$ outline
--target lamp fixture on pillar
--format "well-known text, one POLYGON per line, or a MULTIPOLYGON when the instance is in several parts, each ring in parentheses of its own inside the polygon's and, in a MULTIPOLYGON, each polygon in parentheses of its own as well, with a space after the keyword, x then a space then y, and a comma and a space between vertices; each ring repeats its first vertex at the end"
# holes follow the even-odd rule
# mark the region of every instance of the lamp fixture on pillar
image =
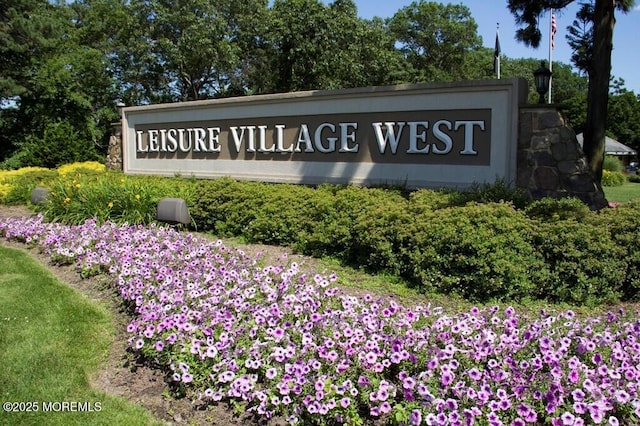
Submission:
POLYGON ((545 103, 544 95, 548 92, 549 88, 550 80, 553 73, 546 67, 544 59, 541 63, 541 67, 533 72, 534 77, 534 81, 536 88, 536 90, 540 97, 538 103, 541 104, 545 103))

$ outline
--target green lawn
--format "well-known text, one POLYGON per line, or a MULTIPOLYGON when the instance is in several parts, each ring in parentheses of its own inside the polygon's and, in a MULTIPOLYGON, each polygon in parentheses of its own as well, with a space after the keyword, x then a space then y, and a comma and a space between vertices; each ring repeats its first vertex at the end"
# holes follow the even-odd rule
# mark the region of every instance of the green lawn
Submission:
POLYGON ((88 379, 100 366, 115 335, 109 312, 57 280, 25 252, 0 246, 0 403, 14 402, 12 409, 21 411, 10 411, 5 407, 0 410, 0 425, 150 425, 155 423, 150 414, 141 408, 130 404, 123 399, 109 396, 90 387, 88 379), (62 412, 63 402, 69 404, 62 412))
POLYGON ((623 186, 611 187, 603 187, 606 197, 609 202, 614 202, 623 203, 632 200, 640 200, 640 183, 636 183, 626 182, 623 186))

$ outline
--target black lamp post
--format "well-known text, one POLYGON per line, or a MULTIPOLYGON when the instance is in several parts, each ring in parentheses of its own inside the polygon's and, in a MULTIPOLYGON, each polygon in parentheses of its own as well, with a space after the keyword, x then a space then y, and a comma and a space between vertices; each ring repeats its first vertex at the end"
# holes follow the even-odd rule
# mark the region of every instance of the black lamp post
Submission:
POLYGON ((541 67, 533 72, 534 76, 534 80, 537 92, 540 95, 538 103, 541 104, 545 103, 544 95, 548 92, 549 88, 550 81, 552 73, 545 65, 544 59, 541 63, 541 67))

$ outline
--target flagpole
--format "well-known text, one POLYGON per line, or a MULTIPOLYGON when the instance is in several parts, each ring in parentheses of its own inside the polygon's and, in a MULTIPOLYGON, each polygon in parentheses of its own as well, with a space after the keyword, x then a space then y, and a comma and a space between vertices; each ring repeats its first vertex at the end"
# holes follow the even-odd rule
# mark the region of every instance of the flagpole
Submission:
POLYGON ((497 24, 496 34, 496 38, 494 52, 494 71, 496 72, 497 78, 498 79, 500 79, 500 58, 501 50, 499 40, 499 21, 497 24))
MULTIPOLYGON (((549 69, 552 73, 553 65, 553 56, 554 42, 555 32, 556 26, 554 13, 554 9, 551 9, 549 27, 549 69)), ((548 98, 548 103, 551 104, 552 102, 552 82, 553 78, 549 79, 548 98)))

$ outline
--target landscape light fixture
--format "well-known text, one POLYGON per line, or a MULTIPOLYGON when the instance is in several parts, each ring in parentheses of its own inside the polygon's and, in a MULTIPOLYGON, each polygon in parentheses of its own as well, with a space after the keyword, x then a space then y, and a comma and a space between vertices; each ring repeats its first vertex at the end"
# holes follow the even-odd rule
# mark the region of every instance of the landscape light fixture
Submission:
POLYGON ((545 101, 544 96, 548 91, 552 73, 546 66, 544 59, 541 62, 541 67, 533 72, 534 77, 534 81, 536 88, 536 90, 540 97, 538 103, 542 105, 545 101))
POLYGON ((33 205, 37 205, 45 203, 49 198, 49 189, 44 187, 36 186, 32 191, 30 196, 30 200, 33 205))
POLYGON ((158 202, 157 209, 157 221, 164 222, 173 225, 181 224, 188 225, 191 223, 191 218, 185 200, 180 198, 163 198, 158 202))

